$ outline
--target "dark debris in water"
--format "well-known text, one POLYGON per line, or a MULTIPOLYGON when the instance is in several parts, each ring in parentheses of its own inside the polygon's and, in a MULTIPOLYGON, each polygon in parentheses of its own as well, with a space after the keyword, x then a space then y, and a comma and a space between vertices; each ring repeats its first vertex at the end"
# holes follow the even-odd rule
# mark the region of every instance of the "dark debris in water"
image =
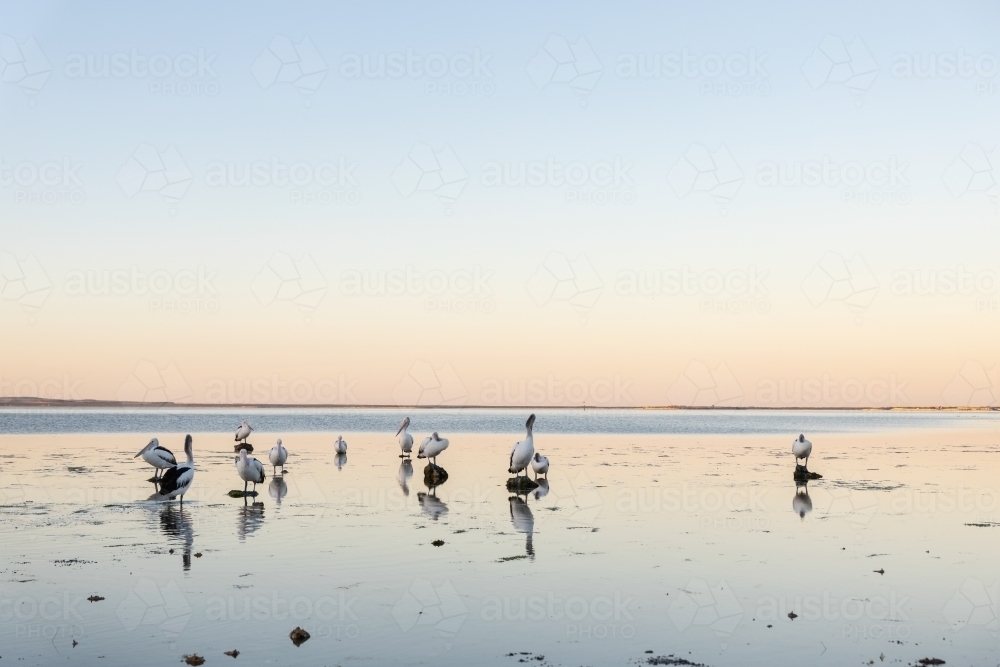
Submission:
POLYGON ((203 665, 205 662, 205 658, 196 654, 182 656, 182 660, 188 665, 197 666, 203 665))
POLYGON ((310 638, 310 634, 300 627, 296 627, 290 634, 290 638, 294 645, 298 647, 310 638))
POLYGON ((431 544, 436 547, 444 546, 445 542, 443 540, 437 539, 438 540, 434 540, 431 544))
POLYGON ((92 564, 95 562, 81 559, 61 559, 53 561, 56 565, 64 566, 77 565, 88 564, 92 564))
POLYGON ((924 658, 917 661, 917 664, 924 665, 942 665, 947 663, 943 660, 938 658, 924 658))
POLYGON ((224 655, 234 658, 234 659, 237 658, 240 653, 239 651, 234 649, 235 650, 224 652, 224 655))
POLYGON ((674 656, 673 654, 666 656, 647 657, 646 664, 653 665, 683 666, 692 667, 708 667, 703 663, 698 663, 690 661, 684 658, 674 656))
POLYGON ((86 599, 92 603, 94 602, 101 601, 105 600, 105 598, 101 596, 96 595, 92 595, 86 599))

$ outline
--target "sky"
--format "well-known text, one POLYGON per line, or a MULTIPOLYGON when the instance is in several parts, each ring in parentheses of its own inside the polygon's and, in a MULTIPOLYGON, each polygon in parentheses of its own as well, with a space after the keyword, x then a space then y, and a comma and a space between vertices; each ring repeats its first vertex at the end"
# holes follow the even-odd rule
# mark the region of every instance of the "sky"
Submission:
POLYGON ((672 2, 608 3, 169 3, 1 3, 0 264, 0 396, 178 402, 427 405, 848 407, 1000 405, 1000 220, 998 216, 1000 55, 994 35, 1000 8, 991 3, 767 3, 672 2))

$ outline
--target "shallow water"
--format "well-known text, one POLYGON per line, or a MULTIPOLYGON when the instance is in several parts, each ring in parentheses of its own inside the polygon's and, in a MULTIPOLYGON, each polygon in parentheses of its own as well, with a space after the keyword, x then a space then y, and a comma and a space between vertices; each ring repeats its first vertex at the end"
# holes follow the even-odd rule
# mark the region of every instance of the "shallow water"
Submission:
POLYGON ((553 461, 547 492, 512 498, 504 487, 510 443, 522 436, 523 414, 510 411, 415 411, 412 430, 418 441, 431 426, 452 439, 440 461, 450 478, 431 493, 422 482, 423 461, 414 458, 409 477, 392 435, 401 415, 395 411, 9 411, 0 412, 0 532, 0 664, 178 664, 185 653, 228 664, 224 651, 240 650, 236 664, 467 664, 627 665, 670 654, 707 665, 786 664, 911 664, 923 657, 939 657, 951 665, 997 664, 1000 561, 1000 417, 990 413, 711 412, 543 411, 538 414, 535 445, 553 461), (132 456, 154 434, 178 455, 186 431, 194 433, 196 484, 182 504, 149 502, 151 468, 132 456), (258 428, 251 439, 262 462, 275 438, 282 437, 291 454, 284 477, 269 476, 256 499, 229 498, 226 492, 242 487, 233 467, 232 431, 243 416, 258 428), (816 445, 809 467, 825 476, 798 490, 792 479, 791 438, 804 430, 816 445), (345 462, 334 458, 331 443, 341 432, 350 445, 345 462), (312 637, 297 648, 288 635, 298 625, 312 637))

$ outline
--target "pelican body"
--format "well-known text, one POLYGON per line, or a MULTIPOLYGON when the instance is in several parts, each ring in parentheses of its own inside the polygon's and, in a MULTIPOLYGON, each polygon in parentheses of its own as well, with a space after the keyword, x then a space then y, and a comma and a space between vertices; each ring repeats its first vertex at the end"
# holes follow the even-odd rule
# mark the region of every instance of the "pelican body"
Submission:
POLYGON ((535 419, 535 415, 531 414, 526 422, 526 427, 527 435, 525 439, 515 443, 511 450, 510 459, 510 463, 508 471, 513 474, 517 474, 525 470, 532 461, 534 453, 533 436, 533 426, 535 419))
POLYGON ((282 473, 284 473, 284 466, 288 457, 288 453, 287 449, 283 447, 281 438, 279 438, 274 447, 272 447, 269 453, 269 460, 273 467, 274 474, 276 474, 276 467, 281 466, 282 468, 282 473))
POLYGON ((155 468, 154 477, 158 476, 162 470, 165 470, 177 465, 176 459, 173 453, 169 450, 160 446, 157 438, 153 438, 147 445, 133 457, 136 458, 141 456, 144 461, 155 468))
POLYGON ((430 460, 432 464, 436 466, 436 457, 449 447, 449 440, 441 438, 435 430, 432 435, 424 439, 419 448, 418 453, 418 458, 426 458, 430 460))
POLYGON ((398 438, 398 442, 402 452, 401 457, 408 456, 412 453, 413 437, 407 431, 410 421, 409 417, 405 417, 402 423, 396 434, 398 438))
POLYGON ((190 488, 194 480, 193 443, 192 435, 188 434, 185 439, 184 448, 186 456, 186 462, 169 468, 162 476, 160 482, 160 494, 170 499, 179 497, 181 504, 183 501, 183 497, 190 488))
POLYGON ((241 441, 245 443, 250 434, 253 430, 249 425, 246 420, 243 420, 241 424, 238 428, 235 434, 235 441, 239 442, 241 441))
POLYGON ((804 435, 800 434, 800 435, 793 443, 792 451, 798 466, 798 459, 805 459, 804 469, 808 467, 808 459, 812 451, 812 443, 804 438, 804 435))
POLYGON ((346 454, 347 450, 347 443, 342 438, 342 436, 338 436, 338 438, 335 442, 335 452, 338 454, 346 454))
POLYGON ((254 483, 254 494, 256 485, 264 482, 265 478, 265 474, 263 466, 257 458, 249 457, 245 450, 240 450, 239 456, 236 462, 236 469, 239 476, 245 481, 244 492, 245 496, 247 492, 247 483, 254 483))
POLYGON ((538 475, 547 475, 549 468, 549 459, 537 452, 535 452, 531 462, 531 467, 537 479, 538 475))

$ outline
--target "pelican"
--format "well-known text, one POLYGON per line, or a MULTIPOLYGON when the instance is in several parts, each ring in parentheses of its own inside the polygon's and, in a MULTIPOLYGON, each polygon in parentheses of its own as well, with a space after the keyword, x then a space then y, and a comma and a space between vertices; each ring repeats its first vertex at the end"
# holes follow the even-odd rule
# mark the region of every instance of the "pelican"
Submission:
POLYGON ((194 468, 192 442, 192 437, 189 433, 185 439, 184 449, 187 458, 184 464, 176 465, 167 470, 160 479, 160 495, 170 499, 179 497, 179 502, 183 503, 183 497, 190 488, 194 478, 194 468))
POLYGON ((807 469, 808 465, 808 459, 811 454, 812 448, 812 443, 804 438, 802 434, 793 442, 793 449, 792 449, 796 462, 797 467, 798 465, 798 459, 805 459, 805 464, 804 468, 807 469))
POLYGON ((260 462, 255 458, 249 457, 245 450, 241 450, 236 465, 237 474, 245 481, 244 492, 245 497, 247 494, 247 483, 254 483, 254 489, 253 493, 256 494, 255 488, 257 484, 264 482, 265 478, 264 468, 260 462))
POLYGON ((409 495, 409 489, 408 482, 413 473, 413 468, 411 460, 405 459, 401 462, 398 474, 399 485, 405 497, 409 495))
POLYGON ((799 515, 802 520, 807 513, 811 512, 813 508, 811 499, 808 493, 808 487, 806 483, 796 484, 796 490, 792 505, 793 511, 799 515))
POLYGON ((531 462, 531 467, 537 480, 539 475, 545 475, 546 477, 549 469, 549 461, 547 457, 543 456, 536 451, 531 462))
POLYGON ((419 448, 418 453, 418 458, 426 458, 430 460, 432 464, 436 466, 436 457, 446 449, 449 445, 449 440, 441 438, 435 430, 430 437, 424 439, 419 448))
POLYGON ((272 447, 269 453, 269 460, 273 467, 274 473, 272 474, 276 474, 276 466, 282 466, 282 474, 284 474, 284 466, 288 457, 288 450, 282 446, 282 441, 279 437, 274 447, 272 447))
POLYGON ((531 414, 526 422, 526 427, 527 435, 525 439, 514 444, 511 450, 509 472, 515 474, 525 470, 532 460, 534 452, 533 437, 533 426, 535 419, 535 415, 531 414))
POLYGON ((241 424, 238 428, 235 434, 235 441, 241 441, 245 444, 248 437, 253 430, 249 425, 246 420, 243 420, 241 424))
POLYGON ((142 457, 144 461, 155 468, 154 477, 156 481, 162 470, 165 470, 177 465, 174 454, 169 450, 159 445, 158 439, 154 437, 150 441, 145 447, 136 454, 133 458, 142 457))
POLYGON ((409 456, 412 450, 413 442, 412 435, 407 432, 407 429, 410 423, 409 417, 405 417, 396 433, 402 453, 399 457, 409 456))
POLYGON ((346 454, 347 450, 347 444, 340 435, 338 438, 335 442, 335 452, 338 454, 346 454))

